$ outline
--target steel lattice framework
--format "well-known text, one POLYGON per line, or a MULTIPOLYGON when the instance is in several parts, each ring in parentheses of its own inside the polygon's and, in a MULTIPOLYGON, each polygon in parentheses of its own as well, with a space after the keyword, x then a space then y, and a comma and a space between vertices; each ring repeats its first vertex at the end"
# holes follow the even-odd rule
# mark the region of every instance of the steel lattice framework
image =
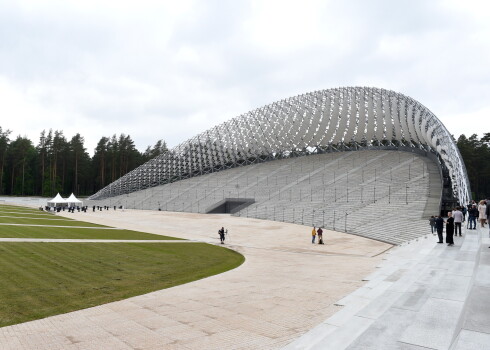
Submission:
POLYGON ((441 165, 447 169, 451 178, 454 196, 462 203, 466 203, 471 199, 468 178, 462 158, 452 137, 445 127, 431 111, 410 97, 389 90, 367 87, 345 87, 312 92, 275 102, 234 118, 210 129, 180 144, 168 152, 149 161, 92 195, 89 199, 101 199, 128 193, 208 173, 278 158, 320 152, 388 147, 420 149, 437 155, 441 165))

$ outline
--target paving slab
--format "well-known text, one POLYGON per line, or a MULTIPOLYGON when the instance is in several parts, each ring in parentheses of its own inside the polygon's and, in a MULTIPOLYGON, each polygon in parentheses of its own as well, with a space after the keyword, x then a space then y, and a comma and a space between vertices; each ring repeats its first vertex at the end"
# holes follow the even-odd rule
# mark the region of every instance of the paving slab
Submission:
POLYGON ((448 270, 448 273, 455 275, 467 276, 470 277, 474 275, 476 263, 476 255, 475 257, 474 255, 472 260, 457 260, 452 263, 448 270))
POLYGON ((490 350, 490 334, 488 333, 475 332, 473 331, 463 329, 460 334, 454 347, 454 350, 490 350))
POLYGON ((451 300, 460 301, 462 302, 466 300, 469 290, 471 286, 471 277, 458 275, 446 274, 443 279, 437 282, 433 287, 430 293, 431 297, 435 298, 451 300))
POLYGON ((283 350, 305 350, 310 349, 316 344, 321 342, 331 334, 339 328, 339 327, 324 323, 322 323, 315 327, 306 334, 295 342, 290 343, 290 344, 283 348, 283 350))
POLYGON ((412 323, 403 333, 400 337, 400 342, 424 347, 432 349, 443 350, 447 350, 452 342, 456 326, 463 308, 463 302, 443 299, 429 298, 423 306, 412 323))
POLYGON ((476 272, 475 280, 475 284, 479 286, 490 287, 490 265, 479 265, 476 272))
POLYGON ((340 327, 345 325, 349 323, 354 316, 367 305, 372 301, 369 299, 361 299, 359 298, 356 302, 352 302, 347 305, 333 315, 324 322, 333 326, 340 327))
POLYGON ((430 295, 430 289, 425 285, 414 283, 411 287, 401 294, 401 296, 394 302, 393 307, 401 309, 409 310, 414 311, 419 311, 426 302, 430 295))
POLYGON ((490 303, 488 299, 490 295, 490 287, 474 285, 470 293, 467 301, 466 310, 463 328, 468 330, 490 334, 490 303))
POLYGON ((393 292, 387 291, 372 301, 355 315, 366 318, 377 319, 391 307, 403 294, 398 292, 393 292))
POLYGON ((351 343, 373 324, 374 320, 362 317, 354 316, 345 326, 337 329, 330 334, 328 334, 321 340, 317 344, 313 345, 310 349, 315 350, 335 350, 347 348, 351 343))
POLYGON ((483 246, 481 250, 479 263, 482 265, 490 266, 490 248, 489 250, 488 246, 483 246))
POLYGON ((400 344, 398 340, 402 332, 412 323, 416 316, 416 312, 394 308, 391 308, 384 313, 346 349, 353 350, 390 350, 398 348, 400 344))
POLYGON ((392 287, 390 287, 390 291, 403 292, 407 291, 408 289, 412 287, 414 283, 424 284, 421 276, 429 274, 428 270, 431 269, 429 265, 421 264, 416 268, 409 271, 397 281, 393 283, 392 287))

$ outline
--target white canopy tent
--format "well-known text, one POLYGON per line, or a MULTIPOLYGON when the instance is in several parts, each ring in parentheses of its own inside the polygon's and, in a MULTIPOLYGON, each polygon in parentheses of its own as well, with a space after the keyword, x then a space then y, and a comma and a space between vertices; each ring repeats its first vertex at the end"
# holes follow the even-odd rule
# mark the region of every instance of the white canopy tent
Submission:
POLYGON ((47 202, 47 205, 50 207, 64 207, 68 205, 67 201, 61 197, 59 193, 55 196, 55 197, 47 202))
POLYGON ((67 203, 69 207, 74 206, 82 206, 83 204, 83 202, 81 200, 77 199, 75 195, 72 193, 66 200, 67 203))

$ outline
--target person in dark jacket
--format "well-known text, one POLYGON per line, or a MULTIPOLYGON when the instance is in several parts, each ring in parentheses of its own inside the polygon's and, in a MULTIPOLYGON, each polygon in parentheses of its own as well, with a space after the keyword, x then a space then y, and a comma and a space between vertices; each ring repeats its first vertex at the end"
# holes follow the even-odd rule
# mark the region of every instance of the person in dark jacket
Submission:
POLYGON ((431 227, 431 232, 434 236, 436 234, 434 233, 436 230, 435 226, 436 218, 435 216, 431 216, 429 220, 429 223, 431 227))
POLYGON ((322 235, 323 231, 321 227, 319 227, 317 231, 318 239, 318 244, 324 244, 323 241, 323 237, 322 235))
POLYGON ((438 236, 439 241, 436 243, 443 243, 443 232, 444 222, 443 218, 439 215, 436 219, 436 228, 438 236))
POLYGON ((454 223, 454 219, 452 216, 452 212, 448 212, 448 218, 446 222, 446 242, 448 246, 453 246, 454 244, 453 238, 454 232, 454 227, 455 229, 454 223))
POLYGON ((469 219, 468 223, 470 231, 472 229, 476 229, 476 218, 477 220, 479 213, 475 203, 473 204, 469 210, 468 209, 469 219))
POLYGON ((224 244, 225 238, 225 231, 223 226, 218 232, 220 237, 221 244, 224 244))

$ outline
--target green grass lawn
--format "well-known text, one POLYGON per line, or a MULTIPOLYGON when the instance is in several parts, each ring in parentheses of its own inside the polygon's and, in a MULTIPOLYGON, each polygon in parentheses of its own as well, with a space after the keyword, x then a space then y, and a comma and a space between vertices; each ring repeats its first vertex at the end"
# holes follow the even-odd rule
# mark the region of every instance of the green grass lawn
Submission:
POLYGON ((135 231, 118 229, 76 228, 50 227, 15 226, 4 225, 0 225, 0 238, 41 238, 64 239, 115 239, 128 240, 132 239, 151 240, 176 240, 178 238, 135 231))
MULTIPOLYGON (((36 215, 39 211, 34 211, 21 214, 15 214, 5 212, 0 214, 0 223, 25 224, 45 225, 43 226, 20 226, 0 225, 0 238, 40 238, 63 239, 116 239, 129 240, 133 239, 152 240, 168 240, 178 239, 172 237, 121 229, 103 229, 105 226, 75 220, 46 213, 47 217, 36 215), (51 227, 53 226, 72 226, 89 227, 89 229, 74 227, 67 228, 63 227, 51 227), (98 227, 102 228, 100 230, 94 229, 98 227), (21 215, 24 217, 16 216, 21 215)), ((0 204, 0 208, 5 207, 0 204)))
POLYGON ((12 205, 0 204, 0 210, 9 210, 22 211, 26 211, 41 212, 38 207, 32 207, 18 206, 12 205))
POLYGON ((1 211, 0 209, 0 216, 17 217, 22 217, 43 218, 54 218, 58 217, 53 214, 48 213, 44 212, 17 212, 19 211, 14 212, 6 211, 1 211))
MULTIPOLYGON (((241 254, 225 248, 202 243, 171 244, 167 243, 49 243, 5 242, 0 244, 0 327, 94 306, 189 282, 226 271, 240 265, 245 260, 241 254)), ((33 209, 0 205, 0 223, 38 224, 43 226, 22 226, 0 225, 0 238, 103 239, 140 240, 177 240, 177 238, 121 229, 105 229, 101 226, 60 217, 33 209), (52 225, 71 226, 84 226, 87 228, 69 227, 52 227, 52 225)))
POLYGON ((4 204, 0 204, 0 208, 8 208, 22 210, 38 210, 38 209, 33 207, 29 207, 13 205, 4 204))
POLYGON ((61 216, 49 215, 38 215, 27 213, 22 214, 2 213, 0 211, 0 218, 16 218, 20 219, 25 218, 35 219, 54 220, 74 220, 74 219, 61 216))
POLYGON ((237 252, 220 247, 201 243, 172 244, 160 243, 119 243, 115 244, 77 243, 0 243, 0 327, 90 307, 178 285, 223 272, 236 267, 243 263, 244 257, 237 252))
POLYGON ((7 216, 13 218, 47 218, 47 219, 56 217, 55 215, 46 213, 38 213, 40 214, 34 213, 23 213, 17 212, 13 213, 13 212, 0 211, 0 216, 7 216))
POLYGON ((25 224, 55 226, 70 226, 93 227, 107 227, 100 225, 86 222, 76 221, 71 219, 65 218, 48 218, 50 219, 45 218, 33 217, 28 218, 10 217, 4 217, 0 216, 0 223, 25 224))

